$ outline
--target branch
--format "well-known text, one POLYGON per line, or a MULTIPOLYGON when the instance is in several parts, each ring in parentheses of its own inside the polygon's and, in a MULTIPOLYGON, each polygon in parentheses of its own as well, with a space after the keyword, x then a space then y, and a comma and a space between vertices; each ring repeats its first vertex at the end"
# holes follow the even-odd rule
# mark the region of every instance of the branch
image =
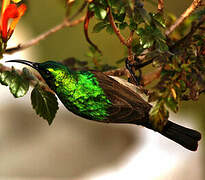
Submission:
POLYGON ((201 5, 202 1, 203 0, 193 0, 192 4, 188 7, 182 15, 178 18, 174 24, 167 29, 165 33, 167 36, 171 34, 176 28, 177 27, 189 16, 190 16, 190 15, 197 7, 201 5))
POLYGON ((94 14, 92 13, 94 12, 88 11, 87 10, 86 16, 84 22, 84 34, 87 41, 90 45, 94 47, 96 51, 98 51, 101 55, 102 53, 100 49, 99 49, 97 45, 93 43, 89 37, 88 32, 88 28, 90 20, 90 18, 92 18, 94 14))
POLYGON ((136 62, 134 61, 134 57, 132 49, 132 44, 134 32, 133 29, 130 33, 130 34, 127 40, 126 44, 128 48, 128 60, 132 63, 136 62))
POLYGON ((6 49, 4 53, 7 54, 11 54, 21 50, 25 49, 34 45, 38 43, 42 40, 46 38, 50 35, 64 28, 65 27, 71 27, 76 25, 84 21, 85 17, 84 16, 76 20, 72 20, 76 17, 81 13, 86 6, 87 5, 87 1, 86 0, 78 10, 76 13, 75 12, 71 18, 66 17, 62 23, 58 25, 57 25, 46 32, 27 42, 19 45, 15 47, 6 49))
MULTIPOLYGON (((112 8, 108 7, 108 15, 109 21, 115 33, 119 39, 121 43, 127 47, 128 49, 128 58, 130 65, 134 64, 135 60, 134 62, 134 55, 132 51, 132 43, 133 39, 134 31, 131 31, 129 36, 127 40, 124 37, 120 32, 120 31, 116 25, 114 19, 113 15, 112 14, 111 9, 112 8)), ((132 72, 126 74, 128 78, 132 75, 134 75, 135 69, 133 65, 131 69, 132 72)))
POLYGON ((178 47, 178 46, 187 42, 189 42, 189 41, 195 32, 196 32, 199 28, 200 30, 201 24, 202 26, 205 21, 205 14, 199 21, 196 25, 195 23, 193 24, 192 25, 190 32, 181 39, 174 44, 174 45, 170 47, 171 52, 178 47))
POLYGON ((71 21, 65 20, 60 24, 52 28, 46 32, 29 41, 25 43, 19 44, 18 46, 11 48, 9 48, 5 50, 5 54, 11 54, 16 52, 30 47, 37 44, 38 43, 42 40, 43 40, 49 36, 50 35, 60 30, 65 27, 71 27, 75 26, 80 23, 84 21, 85 17, 84 16, 76 20, 69 22, 71 21))
POLYGON ((120 41, 120 42, 128 47, 127 43, 125 39, 121 33, 120 32, 120 31, 116 25, 114 21, 114 18, 112 14, 111 9, 112 8, 108 7, 108 13, 109 21, 115 33, 118 37, 120 41))
POLYGON ((85 8, 88 2, 86 1, 84 1, 84 2, 80 8, 79 8, 77 12, 73 14, 71 18, 65 18, 69 21, 71 21, 77 17, 85 8))
MULTIPOLYGON (((32 71, 32 75, 36 78, 29 77, 31 78, 27 77, 26 77, 28 81, 29 81, 32 86, 36 86, 37 84, 41 85, 39 86, 46 91, 50 92, 54 94, 54 93, 48 86, 44 80, 40 75, 40 74, 33 72, 32 71)), ((0 64, 0 72, 11 71, 12 69, 12 68, 5 66, 2 64, 0 64)), ((16 72, 21 75, 22 73, 22 71, 17 69, 15 69, 16 72)))

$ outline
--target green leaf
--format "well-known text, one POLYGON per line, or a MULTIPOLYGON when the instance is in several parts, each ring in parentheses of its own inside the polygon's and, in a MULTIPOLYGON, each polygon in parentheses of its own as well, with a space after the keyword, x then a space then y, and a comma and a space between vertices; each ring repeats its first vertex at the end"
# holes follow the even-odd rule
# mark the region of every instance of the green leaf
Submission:
POLYGON ((104 9, 98 6, 95 6, 94 10, 95 14, 95 16, 99 19, 103 19, 101 20, 105 19, 106 15, 107 15, 107 11, 104 9))
POLYGON ((95 25, 93 28, 93 33, 97 33, 104 29, 106 26, 107 25, 103 22, 100 22, 96 24, 95 25))
POLYGON ((123 12, 123 13, 114 14, 113 12, 113 15, 114 19, 120 22, 123 22, 125 19, 126 13, 123 12))
POLYGON ((169 50, 168 45, 167 47, 166 41, 160 40, 156 40, 156 48, 160 50, 161 52, 165 52, 169 50))
POLYGON ((184 91, 186 90, 186 84, 183 80, 179 80, 181 90, 184 91))
POLYGON ((205 15, 205 7, 204 9, 197 11, 190 16, 189 19, 192 21, 199 20, 201 18, 203 18, 201 17, 205 15))
POLYGON ((47 120, 47 121, 50 126, 52 122, 58 109, 58 104, 56 96, 52 93, 44 90, 40 87, 37 85, 32 91, 31 95, 31 99, 32 105, 36 112, 39 116, 45 118, 43 119, 47 120))
POLYGON ((167 107, 171 109, 172 111, 176 113, 177 112, 178 112, 179 107, 177 102, 176 101, 173 97, 169 96, 170 97, 166 98, 166 103, 167 107))
POLYGON ((106 28, 106 32, 110 33, 111 34, 115 33, 114 32, 114 31, 111 25, 109 24, 107 24, 106 28))
POLYGON ((12 71, 8 71, 2 72, 0 74, 0 82, 2 85, 9 86, 10 91, 16 98, 24 96, 27 92, 29 88, 29 82, 26 78, 25 79, 23 75, 19 75, 13 68, 12 71))
POLYGON ((145 29, 143 28, 139 28, 136 30, 136 34, 137 33, 139 37, 140 43, 143 47, 144 48, 149 48, 154 44, 154 40, 153 35, 152 37, 153 32, 152 28, 149 26, 148 25, 145 29))
POLYGON ((150 117, 150 121, 152 125, 152 127, 158 131, 161 131, 166 123, 169 115, 169 113, 165 107, 163 101, 161 100, 159 100, 151 109, 149 113, 150 117))
POLYGON ((125 22, 119 24, 119 29, 122 30, 123 30, 129 25, 125 22))
POLYGON ((137 30, 138 25, 133 18, 130 18, 130 22, 129 26, 130 30, 137 30))
POLYGON ((137 8, 139 13, 144 21, 145 21, 145 23, 149 24, 151 22, 151 18, 149 14, 147 12, 143 7, 138 7, 140 8, 137 8))
POLYGON ((162 13, 157 13, 152 15, 154 19, 161 27, 166 28, 165 19, 162 13))

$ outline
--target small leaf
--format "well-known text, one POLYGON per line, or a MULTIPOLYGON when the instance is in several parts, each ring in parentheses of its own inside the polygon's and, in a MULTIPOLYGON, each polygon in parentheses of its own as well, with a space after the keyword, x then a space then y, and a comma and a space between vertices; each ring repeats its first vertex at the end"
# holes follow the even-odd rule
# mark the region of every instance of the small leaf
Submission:
POLYGON ((129 25, 125 22, 119 24, 119 29, 122 30, 123 30, 129 25))
POLYGON ((151 109, 149 113, 151 117, 152 116, 155 116, 159 113, 161 105, 161 103, 157 102, 151 109))
POLYGON ((93 33, 97 33, 104 29, 106 26, 107 25, 103 22, 100 22, 96 24, 95 25, 93 28, 93 33))
POLYGON ((155 13, 157 14, 153 14, 153 17, 156 22, 161 26, 164 28, 166 28, 165 19, 162 13, 155 13))
POLYGON ((151 17, 150 16, 147 12, 143 7, 138 7, 140 8, 137 8, 139 12, 139 13, 143 19, 148 25, 151 20, 151 17))
POLYGON ((150 121, 152 125, 153 128, 159 131, 161 131, 166 123, 169 115, 169 113, 165 107, 163 102, 160 99, 152 108, 149 113, 150 117, 150 121))
POLYGON ((161 52, 165 52, 169 50, 168 45, 167 47, 166 41, 158 40, 156 40, 156 48, 160 50, 161 52))
POLYGON ((172 111, 176 113, 177 111, 178 113, 179 106, 175 99, 171 96, 170 95, 167 99, 166 97, 166 103, 167 107, 171 109, 172 111))
POLYGON ((171 92, 174 99, 178 98, 177 97, 176 92, 174 88, 171 88, 171 92))
POLYGON ((36 112, 39 116, 45 118, 43 119, 47 120, 47 121, 50 126, 52 122, 58 109, 58 104, 56 96, 52 93, 44 90, 40 87, 38 85, 32 90, 31 95, 31 99, 32 105, 36 112))
POLYGON ((2 72, 0 74, 0 82, 2 85, 9 86, 10 91, 16 98, 24 96, 27 92, 29 88, 29 82, 26 78, 25 79, 23 75, 19 75, 13 68, 12 71, 8 71, 2 72))
POLYGON ((95 16, 99 19, 105 19, 105 18, 107 15, 107 11, 104 9, 98 6, 95 6, 94 11, 95 12, 95 16))
POLYGON ((130 30, 137 30, 138 25, 137 24, 131 17, 129 26, 130 30))
POLYGON ((123 22, 125 18, 126 14, 127 13, 121 13, 117 14, 113 14, 114 19, 120 22, 123 22))
POLYGON ((106 28, 106 32, 110 33, 111 34, 115 33, 114 32, 114 31, 111 25, 109 24, 107 24, 106 28))
POLYGON ((139 37, 140 43, 143 47, 144 48, 150 48, 154 43, 154 37, 152 36, 153 32, 152 28, 148 26, 144 29, 143 28, 139 28, 136 30, 136 34, 137 33, 139 37))
POLYGON ((180 86, 182 91, 185 91, 186 89, 186 84, 183 80, 179 80, 180 86))

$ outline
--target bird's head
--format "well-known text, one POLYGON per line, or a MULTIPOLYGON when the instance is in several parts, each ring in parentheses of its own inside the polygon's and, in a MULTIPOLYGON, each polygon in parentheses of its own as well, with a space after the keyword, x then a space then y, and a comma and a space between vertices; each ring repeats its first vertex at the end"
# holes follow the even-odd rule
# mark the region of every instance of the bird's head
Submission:
POLYGON ((33 62, 25 60, 10 60, 5 62, 14 62, 18 63, 25 64, 33 68, 39 72, 50 88, 53 89, 52 87, 55 87, 56 83, 56 82, 61 81, 67 76, 70 71, 67 67, 60 63, 53 61, 48 61, 41 63, 33 62))

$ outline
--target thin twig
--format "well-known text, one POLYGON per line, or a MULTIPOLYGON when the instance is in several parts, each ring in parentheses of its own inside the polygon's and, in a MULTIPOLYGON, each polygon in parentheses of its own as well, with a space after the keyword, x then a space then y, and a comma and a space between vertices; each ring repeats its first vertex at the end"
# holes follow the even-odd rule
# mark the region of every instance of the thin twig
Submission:
MULTIPOLYGON (((50 92, 54 94, 54 93, 48 86, 44 80, 40 75, 39 73, 33 72, 32 73, 35 78, 36 79, 26 77, 27 79, 30 83, 30 85, 35 86, 38 84, 40 85, 40 87, 46 91, 50 92)), ((0 64, 0 72, 11 71, 12 71, 12 68, 5 66, 2 64, 0 64)), ((16 72, 21 75, 22 73, 22 71, 17 69, 15 69, 16 72)))
POLYGON ((151 59, 146 61, 142 63, 137 64, 135 65, 135 69, 138 70, 152 63, 153 63, 154 59, 154 58, 151 59))
POLYGON ((125 39, 122 34, 121 34, 119 29, 118 28, 115 23, 114 18, 112 14, 111 9, 112 8, 108 7, 108 13, 109 21, 115 33, 118 37, 121 43, 127 46, 127 43, 125 39))
POLYGON ((190 32, 181 39, 174 44, 174 45, 170 47, 170 51, 172 51, 178 47, 179 47, 179 45, 183 44, 189 41, 190 39, 197 30, 201 28, 200 27, 205 21, 205 14, 199 21, 197 24, 194 23, 191 28, 190 32))
POLYGON ((128 60, 132 63, 136 62, 134 61, 134 57, 132 49, 132 44, 134 32, 133 29, 130 33, 130 34, 127 40, 127 44, 126 42, 128 49, 128 60))
POLYGON ((35 38, 25 43, 19 44, 18 46, 6 49, 5 54, 11 54, 16 52, 27 48, 37 44, 38 43, 42 40, 43 40, 49 36, 50 35, 60 30, 65 27, 71 27, 75 26, 80 23, 84 21, 85 17, 86 16, 84 16, 80 18, 71 22, 70 22, 66 20, 64 20, 61 24, 57 25, 54 27, 48 30, 47 32, 43 33, 35 38))
MULTIPOLYGON (((131 31, 129 36, 127 40, 124 37, 120 32, 120 31, 116 25, 114 19, 113 15, 112 14, 111 9, 112 8, 108 7, 108 15, 109 21, 115 33, 119 39, 121 43, 127 47, 128 49, 128 60, 130 65, 134 64, 135 60, 134 62, 134 55, 132 49, 132 45, 131 47, 133 39, 134 31, 131 31)), ((130 78, 132 76, 134 76, 135 69, 133 65, 131 68, 132 70, 130 72, 131 73, 126 73, 127 77, 130 78)), ((130 71, 126 71, 128 72, 130 71)))
POLYGON ((171 34, 176 28, 177 27, 189 16, 190 16, 191 13, 201 4, 202 0, 193 0, 192 4, 188 7, 182 15, 178 18, 174 24, 167 29, 165 33, 167 36, 171 34))
POLYGON ((75 18, 83 11, 87 4, 87 2, 86 0, 78 10, 77 12, 73 14, 74 15, 70 17, 66 17, 63 22, 48 30, 47 32, 43 33, 40 35, 25 43, 17 45, 16 47, 9 48, 5 50, 5 54, 11 54, 21 50, 25 49, 34 45, 38 43, 42 40, 46 38, 50 35, 66 27, 70 27, 75 26, 80 23, 84 21, 85 17, 83 16, 80 18, 76 20, 72 20, 75 18))
POLYGON ((163 12, 164 6, 164 0, 158 0, 158 12, 163 12))
POLYGON ((87 1, 84 1, 84 2, 81 6, 76 13, 75 13, 69 18, 68 16, 67 20, 70 21, 74 20, 85 8, 87 4, 87 1))
POLYGON ((94 12, 88 11, 87 10, 86 16, 84 22, 84 34, 86 39, 89 44, 95 48, 95 50, 97 50, 101 55, 102 53, 100 49, 99 49, 97 45, 93 43, 89 37, 88 32, 88 28, 90 20, 90 18, 92 18, 94 14, 92 13, 94 12))

